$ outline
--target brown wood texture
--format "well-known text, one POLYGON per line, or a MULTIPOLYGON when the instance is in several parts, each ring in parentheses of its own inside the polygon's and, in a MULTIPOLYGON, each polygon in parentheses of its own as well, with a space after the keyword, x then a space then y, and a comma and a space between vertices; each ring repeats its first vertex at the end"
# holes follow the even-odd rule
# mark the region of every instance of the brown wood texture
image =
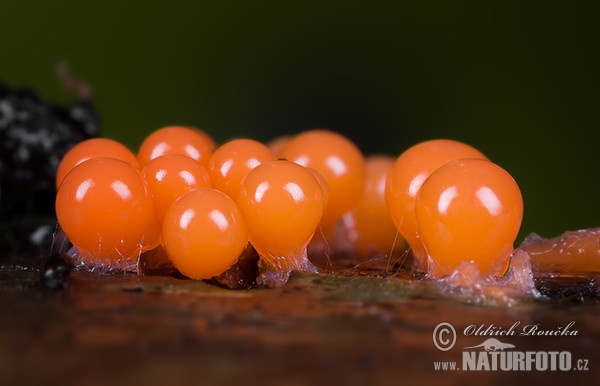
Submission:
MULTIPOLYGON (((539 381, 548 384, 597 381, 600 371, 600 304, 595 297, 583 298, 584 290, 597 285, 593 280, 564 286, 561 298, 524 299, 510 305, 474 305, 465 298, 446 295, 428 281, 416 280, 407 275, 364 275, 359 272, 343 274, 294 274, 285 287, 270 289, 230 290, 208 283, 169 276, 146 276, 126 275, 96 276, 80 272, 71 273, 67 288, 59 292, 41 289, 38 269, 6 265, 0 268, 0 384, 5 385, 108 385, 224 384, 229 385, 302 385, 325 384, 356 385, 453 384, 504 385, 508 382, 522 384, 539 381), (574 358, 587 358, 589 371, 479 371, 435 371, 433 362, 441 361, 460 361, 463 348, 480 344, 485 337, 459 335, 467 326, 492 325, 508 328, 516 322, 522 325, 537 324, 548 330, 567 325, 572 320, 578 336, 497 337, 525 351, 570 351, 574 358), (435 327, 442 322, 451 323, 459 333, 456 346, 445 353, 435 348, 432 338, 435 327)), ((549 279, 543 285, 556 287, 557 283, 549 279)))

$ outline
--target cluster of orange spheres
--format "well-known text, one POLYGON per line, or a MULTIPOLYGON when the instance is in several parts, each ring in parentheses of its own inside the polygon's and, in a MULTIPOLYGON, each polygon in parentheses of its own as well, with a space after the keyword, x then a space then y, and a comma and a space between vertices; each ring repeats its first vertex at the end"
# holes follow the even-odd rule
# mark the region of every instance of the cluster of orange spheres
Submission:
POLYGON ((62 159, 56 177, 56 213, 60 225, 77 250, 84 265, 124 269, 137 265, 143 252, 162 246, 172 264, 185 276, 196 279, 207 279, 220 275, 235 264, 249 243, 259 254, 265 266, 286 276, 293 270, 314 270, 306 250, 310 243, 321 243, 331 249, 342 249, 360 255, 403 253, 407 240, 419 266, 433 276, 448 275, 464 260, 473 260, 485 274, 500 274, 506 268, 521 221, 523 208, 519 189, 509 174, 470 146, 452 140, 432 140, 415 145, 397 157, 377 155, 367 157, 347 138, 330 130, 311 130, 265 144, 251 139, 234 139, 219 145, 205 132, 191 127, 169 126, 157 130, 144 139, 136 154, 119 142, 105 138, 89 139, 73 147, 62 159))

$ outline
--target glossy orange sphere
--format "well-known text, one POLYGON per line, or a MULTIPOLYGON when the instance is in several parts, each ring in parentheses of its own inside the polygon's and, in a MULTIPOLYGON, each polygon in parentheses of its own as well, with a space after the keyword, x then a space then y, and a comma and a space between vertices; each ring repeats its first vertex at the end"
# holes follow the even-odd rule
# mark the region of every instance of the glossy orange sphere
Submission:
POLYGON ((361 197, 365 180, 365 168, 364 157, 356 145, 343 135, 327 130, 310 130, 294 136, 281 151, 279 157, 316 170, 324 177, 328 184, 330 198, 323 214, 322 222, 325 228, 330 227, 338 221, 344 213, 351 209, 361 197))
POLYGON ((431 174, 422 185, 416 203, 416 217, 422 241, 430 260, 429 273, 432 277, 448 275, 464 261, 474 261, 483 275, 498 275, 502 274, 513 251, 513 245, 521 225, 523 214, 523 200, 517 184, 510 174, 504 169, 488 160, 476 159, 462 159, 444 165, 431 174))
POLYGON ((366 178, 363 196, 353 209, 343 216, 344 228, 351 247, 354 252, 364 256, 379 254, 401 253, 404 249, 405 243, 391 218, 385 199, 386 182, 388 174, 396 158, 385 155, 374 155, 366 158, 366 178))
POLYGON ((250 172, 243 181, 237 200, 246 220, 250 235, 250 241, 262 258, 271 265, 285 269, 295 265, 295 260, 302 254, 320 222, 324 206, 322 189, 314 175, 304 167, 295 163, 283 160, 279 160, 261 164, 250 172))
POLYGON ((56 214, 60 225, 70 240, 79 250, 88 264, 108 264, 118 267, 136 262, 141 252, 159 245, 160 226, 156 218, 153 203, 140 172, 124 161, 112 158, 94 158, 83 162, 72 169, 63 180, 57 193, 56 202, 56 214))
POLYGON ((162 242, 167 255, 175 267, 184 275, 193 279, 207 279, 219 275, 224 272, 237 262, 248 241, 248 234, 244 219, 240 210, 233 200, 223 193, 214 189, 204 188, 198 188, 186 193, 170 206, 165 215, 162 228, 162 242))
POLYGON ((204 166, 197 161, 189 157, 179 154, 170 154, 158 157, 151 160, 142 168, 141 172, 146 182, 154 203, 157 219, 161 222, 167 210, 172 203, 184 193, 196 188, 208 188, 212 187, 208 172, 204 166))
POLYGON ((429 175, 441 166, 453 160, 465 158, 476 158, 487 159, 480 151, 464 143, 446 139, 435 139, 419 143, 404 151, 395 161, 388 175, 386 183, 386 202, 392 218, 398 230, 410 246, 420 268, 424 268, 426 264, 426 258, 420 238, 415 212, 416 198, 423 183, 429 175))
POLYGON ((206 167, 212 155, 215 145, 214 140, 205 132, 201 130, 193 128, 181 126, 166 126, 155 131, 146 137, 141 144, 137 154, 137 158, 141 167, 151 160, 160 156, 170 154, 180 154, 185 155, 196 160, 206 167))
POLYGON ((269 148, 261 142, 250 139, 237 139, 226 142, 216 149, 209 162, 208 170, 214 187, 235 199, 239 191, 241 182, 251 170, 263 163, 270 161, 274 161, 275 157, 269 148))
POLYGON ((82 162, 92 158, 103 157, 114 158, 122 160, 128 163, 135 168, 139 170, 139 165, 135 154, 128 148, 120 142, 106 138, 91 138, 83 141, 77 144, 64 155, 58 167, 56 175, 56 188, 58 189, 62 181, 69 171, 82 162))

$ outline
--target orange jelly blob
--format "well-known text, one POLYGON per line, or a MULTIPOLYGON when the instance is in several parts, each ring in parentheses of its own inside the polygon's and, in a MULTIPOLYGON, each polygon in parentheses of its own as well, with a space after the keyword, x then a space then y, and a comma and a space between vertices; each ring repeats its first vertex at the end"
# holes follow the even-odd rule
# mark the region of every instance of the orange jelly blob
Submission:
POLYGON ((501 167, 487 160, 477 159, 462 159, 447 164, 439 168, 426 179, 419 192, 416 204, 416 217, 422 241, 430 260, 429 273, 431 277, 438 277, 450 274, 464 261, 473 261, 483 275, 503 275, 513 249, 513 245, 521 225, 523 214, 523 202, 520 190, 511 175, 501 167))
POLYGON ((464 158, 473 158, 488 159, 481 152, 469 145, 457 141, 445 139, 435 139, 419 143, 404 151, 395 161, 388 175, 386 185, 386 202, 392 218, 401 235, 409 244, 416 259, 417 268, 426 268, 426 256, 421 242, 415 214, 416 198, 423 183, 431 173, 441 166, 451 161, 464 158))
POLYGON ((179 154, 170 154, 158 157, 151 160, 143 167, 141 172, 146 182, 154 203, 157 218, 161 222, 167 210, 172 203, 184 193, 195 188, 208 188, 212 187, 208 172, 204 166, 197 161, 189 157, 179 154))
POLYGON ((261 164, 250 172, 243 181, 237 200, 248 225, 250 241, 261 257, 265 261, 270 265, 284 270, 297 269, 302 269, 305 262, 300 260, 306 257, 306 247, 313 235, 322 217, 324 205, 322 189, 317 180, 312 173, 302 166, 289 161, 279 160, 261 164))
POLYGON ((390 215, 385 199, 385 192, 387 175, 396 158, 385 155, 374 155, 366 158, 366 179, 362 198, 351 211, 345 214, 343 218, 344 226, 351 248, 360 255, 367 256, 375 254, 389 254, 395 252, 399 253, 404 250, 405 243, 402 237, 398 235, 398 231, 390 215))
POLYGON ((214 189, 204 188, 198 188, 186 193, 170 206, 165 215, 162 228, 162 242, 167 255, 175 267, 184 275, 193 279, 207 279, 219 275, 224 272, 237 262, 248 241, 248 234, 244 219, 240 210, 233 200, 223 193, 214 189))
POLYGON ((266 162, 275 160, 275 157, 269 148, 260 142, 250 139, 236 139, 225 143, 218 148, 211 157, 208 168, 211 180, 215 188, 225 193, 235 199, 240 188, 240 184, 247 174, 253 169, 259 165, 266 162))
POLYGON ((136 264, 141 252, 159 245, 160 225, 156 219, 153 203, 140 172, 126 162, 111 158, 93 158, 78 165, 64 178, 57 193, 56 202, 56 213, 59 223, 70 240, 80 251, 85 264, 111 266, 118 268, 136 264))
POLYGON ((532 268, 536 273, 542 272, 547 275, 561 276, 580 275, 585 275, 591 273, 600 274, 600 228, 591 228, 572 231, 568 231, 556 237, 546 239, 534 233, 528 236, 518 248, 524 251, 530 256, 532 268))
POLYGON ((93 138, 82 141, 69 150, 63 157, 57 170, 56 177, 56 186, 57 190, 64 178, 69 171, 82 162, 92 158, 103 157, 114 158, 122 160, 128 163, 135 168, 139 170, 139 165, 136 157, 134 153, 124 145, 117 141, 106 138, 93 138))
POLYGON ((193 128, 180 126, 166 126, 155 131, 145 138, 141 144, 137 154, 138 163, 143 167, 149 161, 162 155, 171 154, 180 154, 185 155, 198 161, 206 167, 212 155, 215 145, 214 140, 205 132, 201 130, 193 128))
POLYGON ((281 151, 279 156, 285 159, 316 170, 324 177, 328 184, 330 198, 323 214, 323 227, 328 228, 334 225, 344 213, 351 209, 362 196, 365 177, 365 169, 364 158, 360 150, 347 138, 330 130, 310 130, 294 136, 281 151))

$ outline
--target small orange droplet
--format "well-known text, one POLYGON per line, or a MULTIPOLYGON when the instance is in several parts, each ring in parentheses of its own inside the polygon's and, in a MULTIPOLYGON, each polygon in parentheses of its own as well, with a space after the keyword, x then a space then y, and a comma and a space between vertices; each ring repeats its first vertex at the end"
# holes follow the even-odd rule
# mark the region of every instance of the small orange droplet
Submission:
POLYGON ((433 277, 448 275, 464 261, 474 261, 483 275, 503 275, 508 260, 513 251, 513 245, 521 225, 523 214, 523 200, 517 184, 510 174, 502 168, 488 160, 478 159, 463 159, 451 162, 441 167, 429 176, 420 189, 416 204, 416 219, 423 244, 431 262, 428 272, 433 277))
POLYGON ((322 188, 312 173, 302 166, 285 160, 279 160, 262 164, 251 171, 244 180, 237 201, 247 222, 250 241, 261 257, 270 265, 288 273, 292 269, 301 269, 306 267, 306 247, 313 235, 321 219, 323 212, 323 197, 322 188))
POLYGON ((415 257, 417 269, 426 269, 427 263, 427 258, 421 241, 415 213, 416 198, 423 183, 436 169, 453 160, 464 158, 476 158, 487 159, 481 152, 469 145, 457 141, 445 139, 435 139, 419 143, 404 151, 395 161, 388 175, 386 183, 386 201, 392 218, 402 236, 409 244, 415 257))
POLYGON ((56 212, 59 223, 70 240, 79 250, 86 264, 97 265, 107 264, 117 268, 136 264, 141 252, 153 248, 159 244, 160 225, 156 219, 153 203, 140 172, 126 162, 112 158, 92 158, 76 166, 65 177, 58 190, 56 200, 56 212))
POLYGON ((214 189, 206 188, 197 188, 186 193, 170 206, 165 215, 162 228, 162 242, 167 255, 177 269, 184 275, 193 279, 207 279, 219 275, 224 272, 237 262, 248 241, 248 234, 244 219, 240 210, 233 200, 223 193, 214 189))
POLYGON ((170 154, 180 154, 185 155, 196 160, 206 167, 212 155, 215 145, 214 140, 206 133, 198 129, 181 126, 168 126, 159 129, 153 132, 144 139, 138 151, 137 156, 138 161, 141 167, 151 160, 160 156, 170 154))
POLYGON ((387 175, 393 164, 395 159, 386 155, 374 155, 366 158, 366 178, 363 196, 353 209, 344 215, 344 226, 350 245, 354 252, 363 255, 399 253, 404 249, 405 243, 392 220, 385 199, 385 192, 387 175))

